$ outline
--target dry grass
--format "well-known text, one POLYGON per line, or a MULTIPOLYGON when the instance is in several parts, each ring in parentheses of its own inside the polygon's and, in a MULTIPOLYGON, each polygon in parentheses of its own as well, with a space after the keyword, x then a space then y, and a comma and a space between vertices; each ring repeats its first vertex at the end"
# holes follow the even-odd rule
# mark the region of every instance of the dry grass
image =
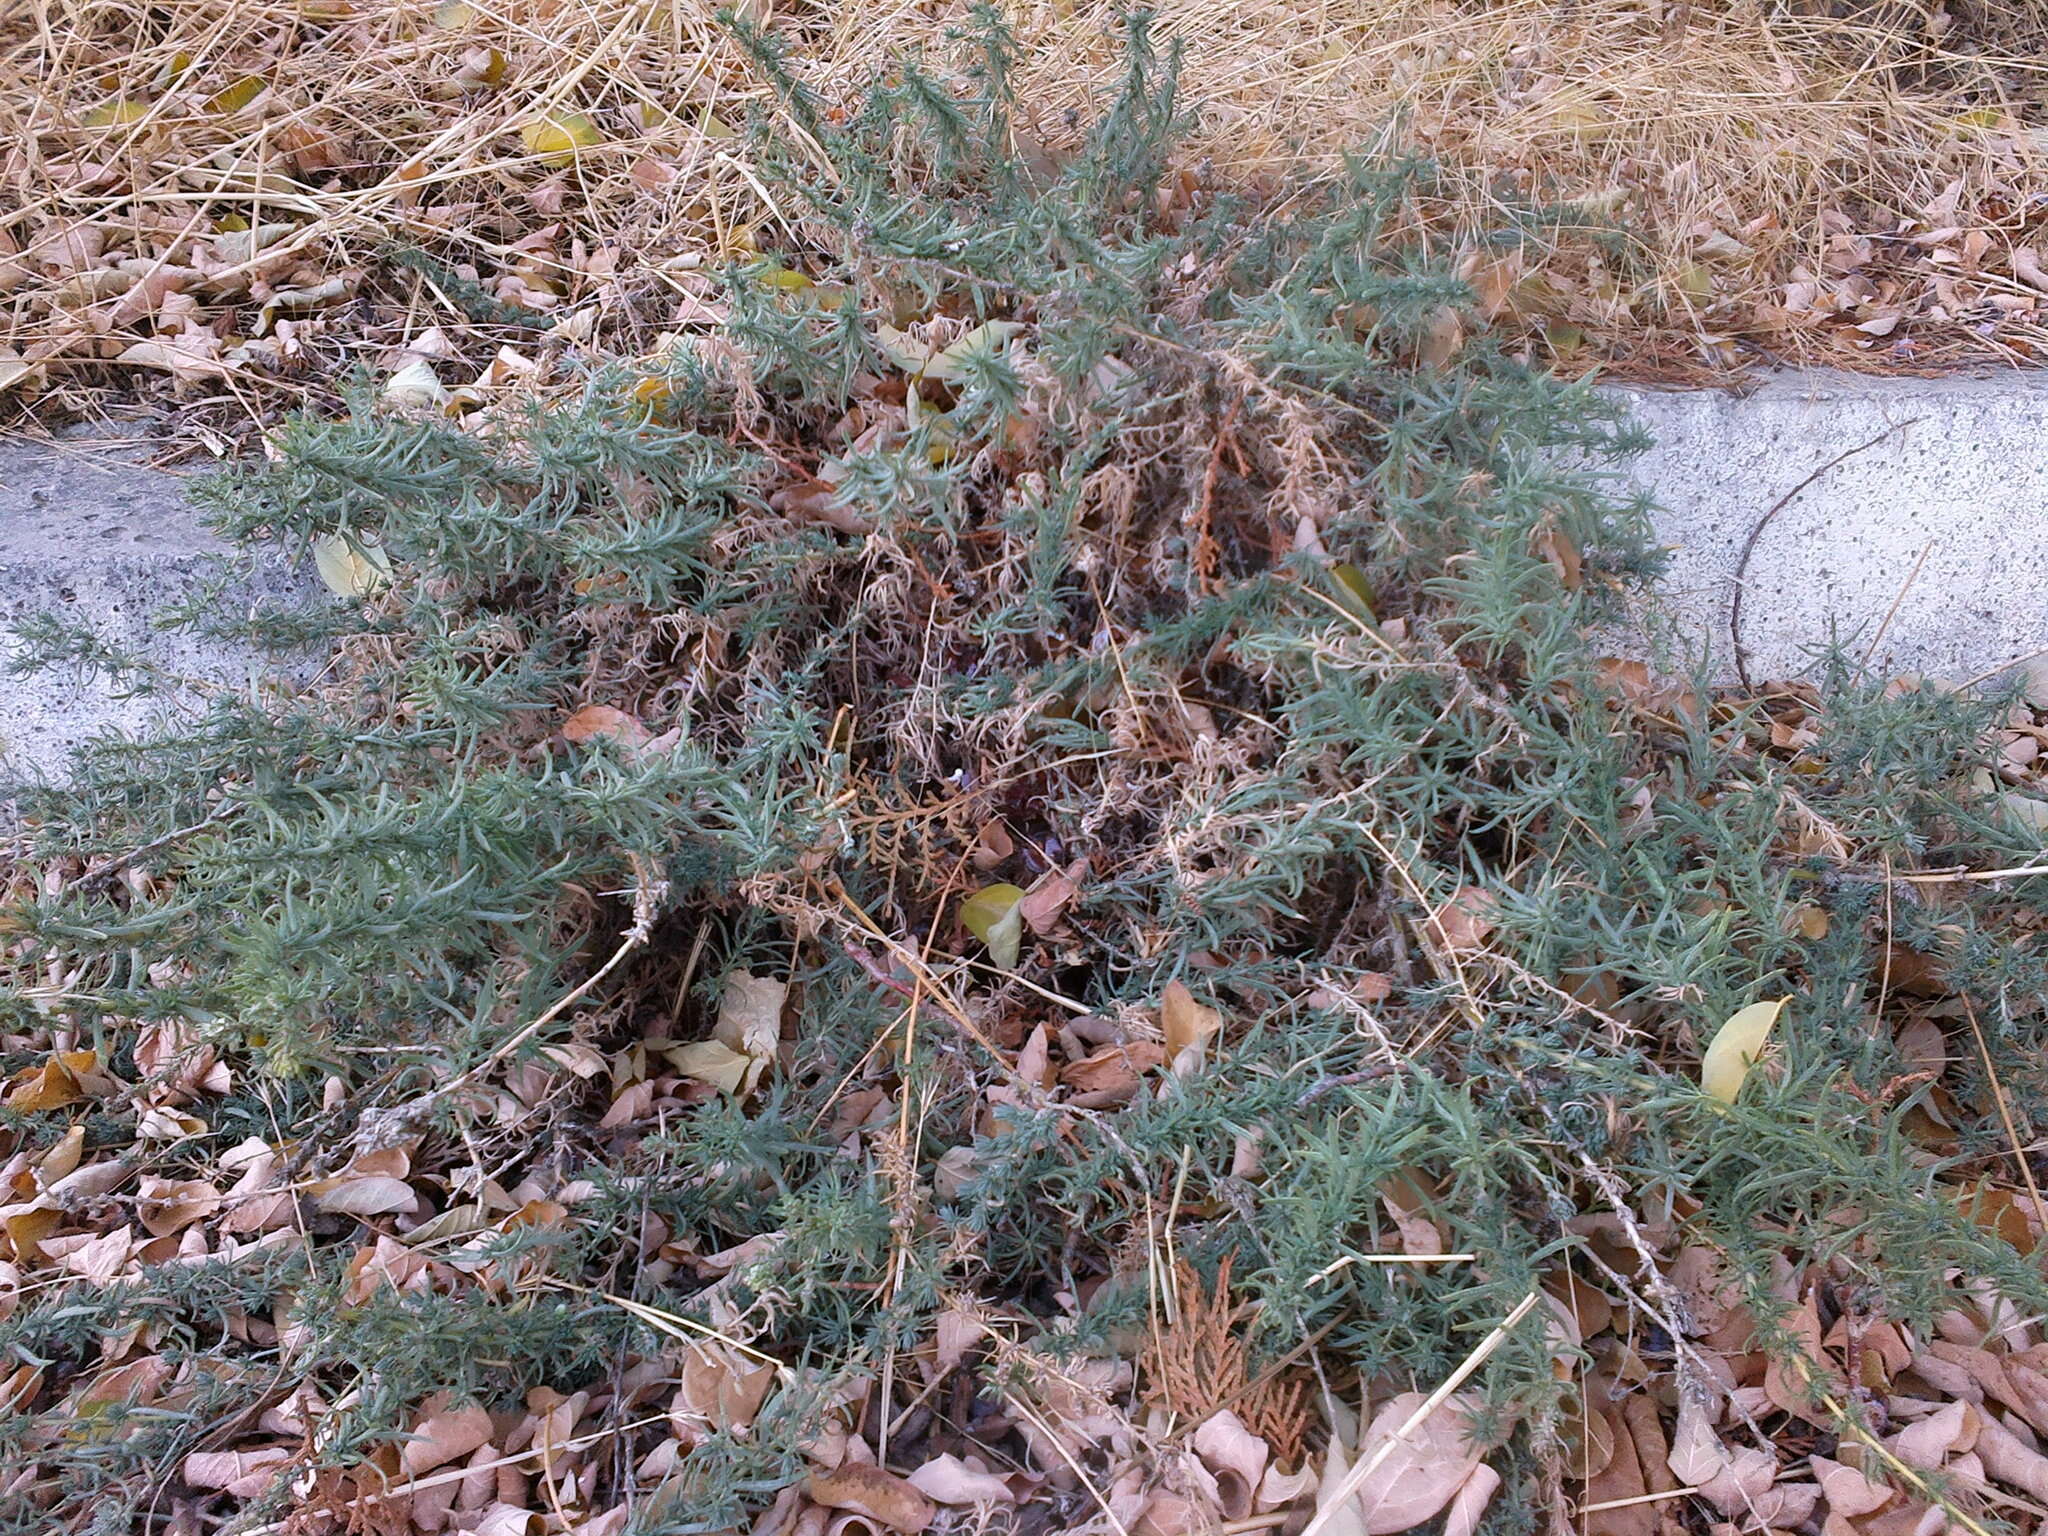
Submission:
MULTIPOLYGON (((276 386, 318 397, 348 360, 384 361, 434 326, 473 362, 533 331, 484 325, 447 285, 378 256, 392 239, 426 248, 569 345, 633 352, 700 309, 692 271, 753 247, 798 246, 726 129, 774 106, 769 86, 699 0, 451 0, 437 7, 340 0, 45 3, 0 17, 0 291, 7 301, 0 388, 81 408, 134 387, 137 364, 251 420, 276 403, 276 386), (595 141, 554 167, 519 132, 574 113, 595 141)), ((1217 183, 1275 189, 1284 174, 1324 172, 1359 145, 1418 142, 1441 161, 1442 180, 1416 213, 1426 239, 1455 246, 1515 218, 1529 234, 1518 251, 1473 252, 1469 267, 1486 307, 1541 357, 1661 377, 1719 373, 1765 355, 1887 370, 2033 362, 2048 346, 2048 281, 2038 262, 2048 220, 2048 30, 2029 0, 1963 0, 1945 24, 1906 0, 1301 0, 1231 6, 1162 0, 1159 30, 1184 47, 1193 157, 1217 183)), ((825 94, 851 89, 893 51, 946 55, 961 0, 880 0, 825 9, 791 0, 750 0, 825 94)), ((1022 44, 1018 85, 1052 154, 1121 66, 1112 2, 1033 0, 1004 9, 1022 44)))

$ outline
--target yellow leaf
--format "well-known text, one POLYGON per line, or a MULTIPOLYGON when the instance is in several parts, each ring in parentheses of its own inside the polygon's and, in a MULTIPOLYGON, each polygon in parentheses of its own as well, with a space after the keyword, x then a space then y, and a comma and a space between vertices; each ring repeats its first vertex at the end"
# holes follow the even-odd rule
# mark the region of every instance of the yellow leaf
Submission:
POLYGON ((570 165, 582 150, 591 148, 602 142, 602 135, 589 117, 578 112, 549 115, 523 124, 520 129, 521 138, 527 150, 548 165, 558 167, 570 165))
POLYGON ((265 89, 266 81, 260 76, 251 74, 240 77, 209 98, 204 105, 207 112, 217 115, 228 115, 244 109, 265 89))
POLYGON ((803 274, 771 261, 758 269, 753 276, 763 287, 790 292, 800 292, 813 287, 812 280, 803 274))
POLYGON ((877 327, 878 348, 889 361, 906 375, 947 383, 962 381, 968 361, 978 355, 1000 355, 1010 338, 1025 330, 1021 322, 991 321, 970 329, 949 345, 938 349, 884 323, 877 327))
POLYGON ((1583 328, 1569 324, 1557 323, 1545 327, 1545 337, 1554 354, 1561 359, 1568 359, 1581 350, 1586 342, 1583 328))
POLYGON ((762 1062, 715 1039, 687 1044, 670 1050, 665 1054, 681 1075, 709 1084, 726 1094, 743 1094, 762 1070, 762 1062))
POLYGON ((1026 893, 1014 884, 998 883, 983 888, 967 898, 960 907, 960 920, 970 932, 988 946, 991 960, 998 968, 1006 970, 1015 968, 1021 948, 1023 918, 1018 906, 1026 893))
POLYGON ((102 128, 131 125, 141 121, 150 109, 146 101, 134 100, 124 97, 117 97, 87 112, 82 119, 83 126, 90 128, 102 128))
POLYGON ((446 403, 448 395, 430 363, 422 357, 414 357, 391 375, 380 392, 383 401, 392 406, 436 409, 446 403))
POLYGON ((312 543, 316 569, 323 583, 340 597, 361 598, 372 594, 389 581, 392 569, 388 555, 376 541, 362 538, 352 540, 335 534, 317 536, 312 543))
POLYGON ((1753 1064, 1761 1055, 1770 1031, 1790 997, 1752 1004, 1736 1012, 1719 1028, 1706 1050, 1701 1063, 1701 1087, 1708 1095, 1726 1104, 1733 1104, 1753 1064))
POLYGON ((1373 609, 1375 595, 1369 579, 1361 569, 1349 563, 1341 563, 1329 567, 1330 583, 1337 601, 1343 607, 1368 623, 1376 623, 1373 609))

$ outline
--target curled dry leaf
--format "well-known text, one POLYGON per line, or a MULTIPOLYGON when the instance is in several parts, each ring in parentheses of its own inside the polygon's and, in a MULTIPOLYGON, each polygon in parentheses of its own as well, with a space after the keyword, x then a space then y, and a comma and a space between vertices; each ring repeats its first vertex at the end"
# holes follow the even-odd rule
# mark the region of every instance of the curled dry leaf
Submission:
POLYGON ((490 1415, 482 1406, 472 1403, 459 1408, 432 1412, 418 1423, 400 1450, 401 1470, 408 1476, 417 1476, 467 1456, 491 1440, 493 1427, 490 1415))
POLYGON ((1848 1519, 1872 1513, 1882 1508, 1894 1498, 1894 1490, 1870 1477, 1861 1470, 1818 1455, 1809 1457, 1809 1463, 1827 1502, 1830 1516, 1848 1519))
POLYGON ((418 1196, 402 1178, 375 1174, 363 1176, 344 1176, 313 1185, 314 1203, 321 1209, 332 1213, 360 1217, 394 1213, 409 1213, 417 1208, 418 1196))
POLYGON ((1470 1438, 1468 1417, 1474 1404, 1468 1398, 1453 1396, 1399 1439, 1397 1433, 1427 1400, 1422 1393, 1398 1394, 1380 1408, 1361 1437, 1355 1460, 1374 1467, 1352 1494, 1363 1536, 1395 1536, 1431 1519, 1448 1506, 1480 1465, 1481 1453, 1470 1438))
POLYGON ((1178 980, 1173 980, 1163 990, 1161 1002, 1161 1023, 1165 1044, 1165 1058, 1180 1071, 1182 1052, 1192 1050, 1198 1060, 1201 1047, 1222 1028, 1223 1016, 1219 1011, 1198 1003, 1188 988, 1178 980))
POLYGON ((212 1216, 222 1205, 222 1195, 214 1185, 200 1180, 174 1181, 145 1176, 138 1185, 138 1214, 144 1228, 154 1237, 170 1236, 195 1222, 212 1216))
POLYGON ((809 1497, 820 1506, 852 1512, 892 1529, 913 1536, 929 1527, 937 1512, 932 1500, 910 1482, 869 1464, 849 1463, 832 1470, 813 1473, 806 1486, 809 1497))
POLYGON ((1494 1469, 1482 1462, 1474 1470, 1457 1492, 1446 1514, 1442 1528, 1442 1536, 1474 1536, 1493 1495, 1501 1485, 1502 1479, 1494 1469))
POLYGON ((964 1461, 950 1453, 944 1453, 909 1474, 908 1483, 935 1503, 953 1506, 997 1505, 1014 1503, 1015 1499, 1004 1479, 976 1465, 964 1461))
POLYGON ((1077 1101, 1096 1108, 1126 1101, 1136 1093, 1142 1074, 1164 1065, 1164 1052, 1158 1044, 1147 1040, 1105 1046, 1082 1060, 1068 1064, 1059 1074, 1059 1081, 1080 1096, 1077 1101))
POLYGON ((794 520, 822 523, 840 532, 857 536, 872 532, 872 524, 846 503, 838 488, 822 479, 811 477, 773 492, 768 500, 772 509, 794 520))
POLYGON ((1084 858, 1061 870, 1049 871, 1038 879, 1017 903, 1017 910, 1024 923, 1035 935, 1046 936, 1057 927, 1067 908, 1079 894, 1080 882, 1088 867, 1084 858))
POLYGON ((743 1095, 751 1091, 774 1059, 780 1036, 781 1016, 788 990, 786 982, 738 971, 728 974, 712 1039, 675 1048, 666 1053, 681 1075, 711 1084, 728 1094, 743 1095))
POLYGON ((1493 895, 1478 887, 1465 886, 1431 914, 1426 925, 1428 937, 1442 948, 1452 951, 1471 951, 1480 948, 1495 926, 1492 916, 1497 904, 1493 895))
POLYGON ((291 1458, 292 1451, 283 1445, 244 1451, 194 1452, 187 1456, 182 1466, 183 1480, 193 1488, 220 1491, 238 1498, 254 1497, 264 1492, 291 1458))
POLYGON ((669 1410, 684 1445, 694 1444, 706 1432, 743 1432, 751 1425, 775 1380, 775 1366, 746 1357, 730 1346, 710 1339, 683 1348, 676 1370, 677 1386, 669 1410))
POLYGON ((1210 1416, 1196 1430, 1191 1442, 1195 1451, 1216 1481, 1219 1501, 1226 1520, 1243 1520, 1254 1510, 1271 1454, 1265 1439, 1251 1433, 1237 1414, 1225 1408, 1210 1416))

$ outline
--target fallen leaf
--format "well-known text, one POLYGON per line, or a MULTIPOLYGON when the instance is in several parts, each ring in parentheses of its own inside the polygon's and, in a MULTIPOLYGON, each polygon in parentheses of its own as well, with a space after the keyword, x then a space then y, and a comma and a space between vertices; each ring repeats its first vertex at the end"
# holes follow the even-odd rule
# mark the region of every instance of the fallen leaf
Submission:
POLYGON ((209 350, 201 350, 201 344, 182 346, 170 341, 151 338, 138 341, 124 349, 116 361, 133 366, 160 369, 180 380, 219 379, 227 376, 234 370, 209 350))
POLYGON ((1869 1477, 1864 1471, 1818 1455, 1809 1456, 1809 1464, 1827 1500, 1830 1515, 1851 1518, 1871 1513, 1884 1507, 1894 1496, 1894 1489, 1869 1477))
POLYGON ((575 161, 581 151, 602 143, 602 135, 596 125, 587 115, 579 113, 558 113, 528 121, 520 126, 520 137, 527 151, 552 167, 566 167, 575 161))
POLYGON ((1430 916, 1426 925, 1429 938, 1449 951, 1470 951, 1480 947, 1495 926, 1491 918, 1497 902, 1491 894, 1479 887, 1465 886, 1457 892, 1430 916))
POLYGON ((1177 979, 1168 983, 1162 993, 1161 1008, 1161 1023, 1165 1044, 1165 1059, 1173 1063, 1176 1073, 1182 1070, 1182 1052, 1192 1052, 1191 1064, 1198 1062, 1203 1046, 1222 1028, 1223 1016, 1219 1011, 1198 1003, 1185 985, 1177 979))
POLYGON ((726 976, 719 1015, 712 1036, 735 1049, 765 1060, 773 1056, 781 1034, 781 1018, 789 990, 787 983, 771 977, 759 977, 743 971, 733 971, 726 976))
POLYGON ((1976 1440, 1972 1449, 1992 1478, 2024 1493, 2037 1501, 2048 1500, 2048 1458, 2030 1447, 1989 1413, 1981 1414, 1976 1440))
POLYGON ((933 1502, 951 1506, 971 1506, 1015 1503, 1015 1498, 1004 1479, 993 1473, 967 1463, 950 1453, 944 1453, 909 1473, 908 1482, 933 1502))
POLYGON ((146 1231, 157 1237, 172 1235, 195 1222, 211 1216, 220 1208, 223 1196, 213 1184, 197 1180, 173 1181, 146 1176, 138 1184, 138 1216, 146 1231))
POLYGON ((963 381, 974 359, 1000 357, 1008 340, 1026 329, 1022 323, 1007 321, 990 321, 970 329, 944 348, 935 348, 885 324, 877 326, 878 344, 884 356, 903 373, 922 379, 951 384, 963 381))
POLYGON ((449 396, 430 363, 424 357, 412 356, 389 377, 379 395, 386 404, 407 409, 437 410, 448 402, 449 396))
POLYGON ((810 477, 773 492, 768 499, 771 508, 794 520, 819 522, 846 534, 858 536, 872 532, 872 524, 846 503, 838 487, 822 479, 810 477))
POLYGON ((652 733, 636 716, 608 705, 592 704, 578 709, 562 724, 561 736, 573 745, 599 739, 612 741, 626 748, 644 747, 652 738, 652 733))
POLYGON ((220 1491, 238 1498, 253 1498, 264 1492, 293 1457, 289 1447, 273 1446, 248 1451, 194 1452, 188 1455, 182 1465, 182 1479, 193 1488, 220 1491))
POLYGON ((1381 1407, 1361 1437, 1356 1461, 1370 1465, 1385 1449, 1385 1456, 1357 1487, 1354 1496, 1365 1536, 1395 1536, 1433 1518, 1451 1502, 1480 1462, 1481 1454, 1470 1438, 1466 1418, 1471 1406, 1469 1399, 1454 1396, 1438 1406, 1423 1422, 1397 1441, 1396 1432, 1427 1400, 1422 1393, 1398 1394, 1381 1407))
POLYGON ((1059 1082, 1089 1101, 1084 1107, 1107 1107, 1111 1104, 1126 1102, 1136 1093, 1142 1074, 1165 1064, 1163 1048, 1150 1040, 1106 1046, 1079 1061, 1069 1063, 1059 1074, 1059 1082))
POLYGON ((388 555, 377 540, 365 535, 329 534, 317 535, 311 542, 317 575, 330 590, 343 598, 358 599, 372 595, 391 580, 392 566, 388 555))
POLYGON ((1762 1385, 1770 1402, 1777 1408, 1818 1425, 1829 1422, 1810 1400, 1806 1382, 1810 1379, 1817 1388, 1848 1397, 1848 1385, 1825 1356, 1816 1295, 1810 1290, 1801 1304, 1782 1321, 1784 1329, 1797 1342, 1797 1356, 1787 1357, 1773 1350, 1762 1385))
POLYGON ((1464 328, 1458 313, 1448 305, 1438 305, 1430 312, 1418 350, 1419 360, 1430 370, 1440 370, 1446 367, 1461 349, 1464 341, 1464 328))
POLYGON ((849 1462, 835 1469, 813 1473, 805 1488, 812 1501, 825 1507, 851 1511, 903 1533, 924 1532, 937 1513, 932 1500, 910 1482, 871 1465, 849 1462))
POLYGON ((1501 1485, 1502 1478, 1491 1466, 1481 1463, 1471 1474, 1455 1495, 1445 1516, 1440 1536, 1474 1536, 1493 1495, 1501 1485))
POLYGON ((1226 1521, 1242 1520, 1251 1514, 1268 1466, 1271 1451, 1265 1440, 1249 1431, 1237 1414, 1225 1408, 1213 1414, 1196 1429, 1191 1442, 1194 1450, 1216 1480, 1219 1500, 1226 1521))
POLYGON ((1044 936, 1054 931, 1068 907, 1080 892, 1080 880, 1087 870, 1087 860, 1076 861, 1065 870, 1053 870, 1040 877, 1018 902, 1018 914, 1034 934, 1044 936))
POLYGON ((1323 1536, 1366 1536, 1364 1518, 1356 1499, 1345 1495, 1344 1485, 1349 1475, 1349 1462, 1340 1436, 1332 1432, 1317 1492, 1315 1524, 1319 1525, 1323 1536))
POLYGON ((1704 1054, 1701 1066, 1701 1085, 1705 1094, 1732 1106, 1754 1062, 1761 1055, 1770 1032, 1785 1004, 1791 999, 1787 998, 1751 1004, 1731 1015, 1717 1031, 1704 1054))
POLYGON ((7 1109, 22 1113, 33 1113, 66 1107, 88 1097, 80 1075, 81 1070, 89 1070, 94 1057, 88 1053, 55 1053, 39 1065, 24 1069, 13 1078, 4 1104, 7 1109), (80 1070, 71 1059, 82 1055, 86 1058, 86 1065, 80 1070))
POLYGON ((1001 970, 1014 970, 1021 952, 1023 919, 1018 908, 1026 892, 1013 884, 997 883, 983 888, 969 896, 961 905, 959 915, 962 924, 988 947, 991 963, 1001 970))
POLYGON ((401 1469, 406 1476, 417 1476, 468 1455, 492 1439, 493 1427, 490 1415, 481 1405, 471 1404, 458 1409, 443 1409, 431 1413, 416 1425, 411 1436, 400 1448, 401 1469))
POLYGON ((1969 1449, 1974 1441, 1974 1414, 1970 1404, 1962 1401, 1951 1401, 1926 1417, 1906 1426, 1884 1442, 1887 1449, 1907 1466, 1920 1471, 1937 1471, 1951 1453, 1969 1449))
POLYGON ((715 1040, 687 1044, 670 1050, 665 1054, 681 1075, 710 1085, 729 1095, 743 1095, 748 1084, 759 1075, 760 1064, 755 1058, 715 1040))

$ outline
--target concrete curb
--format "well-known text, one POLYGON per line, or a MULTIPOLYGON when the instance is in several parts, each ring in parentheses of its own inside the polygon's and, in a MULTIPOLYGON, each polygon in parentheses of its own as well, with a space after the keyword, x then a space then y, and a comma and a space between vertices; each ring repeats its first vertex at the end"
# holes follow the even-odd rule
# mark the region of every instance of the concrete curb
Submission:
POLYGON ((2048 648, 2048 374, 2017 373, 1981 379, 1876 379, 1834 374, 1786 374, 1767 379, 1752 393, 1617 391, 1658 443, 1631 471, 1660 504, 1655 526, 1674 554, 1664 589, 1681 632, 1709 643, 1719 677, 1732 678, 1731 607, 1739 570, 1742 638, 1752 679, 1789 678, 1812 672, 1814 651, 1834 633, 1881 674, 1921 672, 1961 682, 2048 648))
MULTIPOLYGON (((40 610, 81 617, 114 646, 146 657, 170 674, 224 687, 246 687, 269 670, 263 658, 243 649, 155 628, 153 616, 212 577, 214 559, 227 552, 183 498, 182 476, 147 467, 145 443, 64 434, 53 442, 0 438, 0 661, 20 653, 13 626, 40 610)), ((65 776, 72 751, 88 737, 106 730, 136 732, 179 702, 179 696, 124 697, 107 677, 48 670, 25 678, 0 673, 0 780, 65 776)), ((306 599, 317 589, 277 567, 229 590, 224 601, 243 604, 266 598, 306 599)))

